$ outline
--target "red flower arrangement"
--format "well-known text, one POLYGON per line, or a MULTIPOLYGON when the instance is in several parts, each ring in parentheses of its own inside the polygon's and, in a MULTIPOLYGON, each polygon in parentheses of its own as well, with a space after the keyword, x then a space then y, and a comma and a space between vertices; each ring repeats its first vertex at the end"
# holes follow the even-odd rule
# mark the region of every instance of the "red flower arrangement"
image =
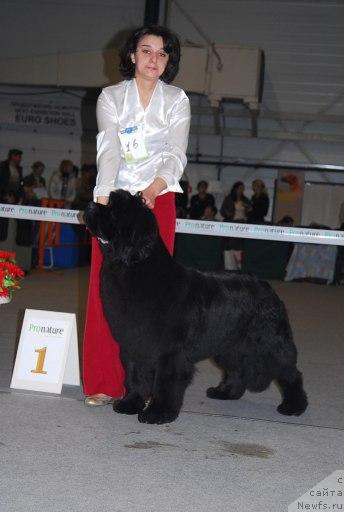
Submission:
POLYGON ((12 298, 14 289, 20 288, 19 284, 19 279, 24 278, 24 271, 16 264, 14 252, 0 251, 0 302, 9 302, 12 298))

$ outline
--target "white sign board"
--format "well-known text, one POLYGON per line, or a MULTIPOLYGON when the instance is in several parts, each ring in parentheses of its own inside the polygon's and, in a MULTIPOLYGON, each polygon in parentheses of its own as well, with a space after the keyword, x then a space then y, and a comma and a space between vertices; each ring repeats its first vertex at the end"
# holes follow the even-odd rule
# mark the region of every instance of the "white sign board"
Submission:
POLYGON ((82 133, 81 110, 82 99, 85 93, 84 89, 78 91, 77 95, 73 96, 65 92, 52 87, 39 88, 23 87, 13 87, 1 86, 0 92, 5 94, 0 95, 0 125, 1 129, 7 129, 19 131, 34 131, 40 133, 63 133, 67 135, 82 133))
POLYGON ((26 309, 11 383, 12 388, 54 393, 60 394, 63 384, 80 386, 80 379, 77 334, 76 319, 75 314, 26 309))

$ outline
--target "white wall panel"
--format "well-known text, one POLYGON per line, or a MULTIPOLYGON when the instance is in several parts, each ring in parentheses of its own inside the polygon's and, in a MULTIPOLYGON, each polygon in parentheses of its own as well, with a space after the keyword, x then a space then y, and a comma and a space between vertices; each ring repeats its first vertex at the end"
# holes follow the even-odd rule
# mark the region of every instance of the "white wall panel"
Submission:
MULTIPOLYGON (((183 8, 195 21, 211 40, 219 44, 259 47, 265 51, 266 61, 266 87, 263 101, 270 108, 294 112, 315 112, 327 106, 328 102, 344 90, 344 2, 336 1, 315 1, 215 0, 189 0, 181 4, 183 8), (319 90, 313 88, 324 84, 328 86, 319 90), (288 86, 293 83, 292 91, 288 86)), ((170 11, 170 26, 176 30, 183 39, 199 44, 204 44, 204 40, 172 1, 170 11)), ((339 112, 343 114, 343 104, 337 107, 339 112)))
POLYGON ((1 0, 1 11, 0 28, 2 41, 8 41, 9 44, 0 44, 0 59, 25 57, 52 54, 104 49, 123 30, 143 24, 145 2, 141 0, 1 0))

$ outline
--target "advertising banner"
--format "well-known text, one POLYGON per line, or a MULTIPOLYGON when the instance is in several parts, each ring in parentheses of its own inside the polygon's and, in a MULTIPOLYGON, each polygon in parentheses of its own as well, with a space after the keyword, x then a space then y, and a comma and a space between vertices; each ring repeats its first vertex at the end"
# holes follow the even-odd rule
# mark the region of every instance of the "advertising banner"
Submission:
POLYGON ((80 382, 76 319, 75 314, 49 311, 26 309, 11 384, 11 388, 30 390, 60 394, 63 384, 79 386, 80 382))

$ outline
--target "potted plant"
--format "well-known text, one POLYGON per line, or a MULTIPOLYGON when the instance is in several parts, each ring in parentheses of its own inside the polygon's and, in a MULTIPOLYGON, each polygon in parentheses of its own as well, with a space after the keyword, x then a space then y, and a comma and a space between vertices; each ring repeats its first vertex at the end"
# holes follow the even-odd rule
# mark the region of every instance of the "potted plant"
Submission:
POLYGON ((16 264, 14 252, 0 251, 0 304, 8 303, 12 298, 14 289, 19 288, 19 280, 24 277, 24 271, 16 264))

